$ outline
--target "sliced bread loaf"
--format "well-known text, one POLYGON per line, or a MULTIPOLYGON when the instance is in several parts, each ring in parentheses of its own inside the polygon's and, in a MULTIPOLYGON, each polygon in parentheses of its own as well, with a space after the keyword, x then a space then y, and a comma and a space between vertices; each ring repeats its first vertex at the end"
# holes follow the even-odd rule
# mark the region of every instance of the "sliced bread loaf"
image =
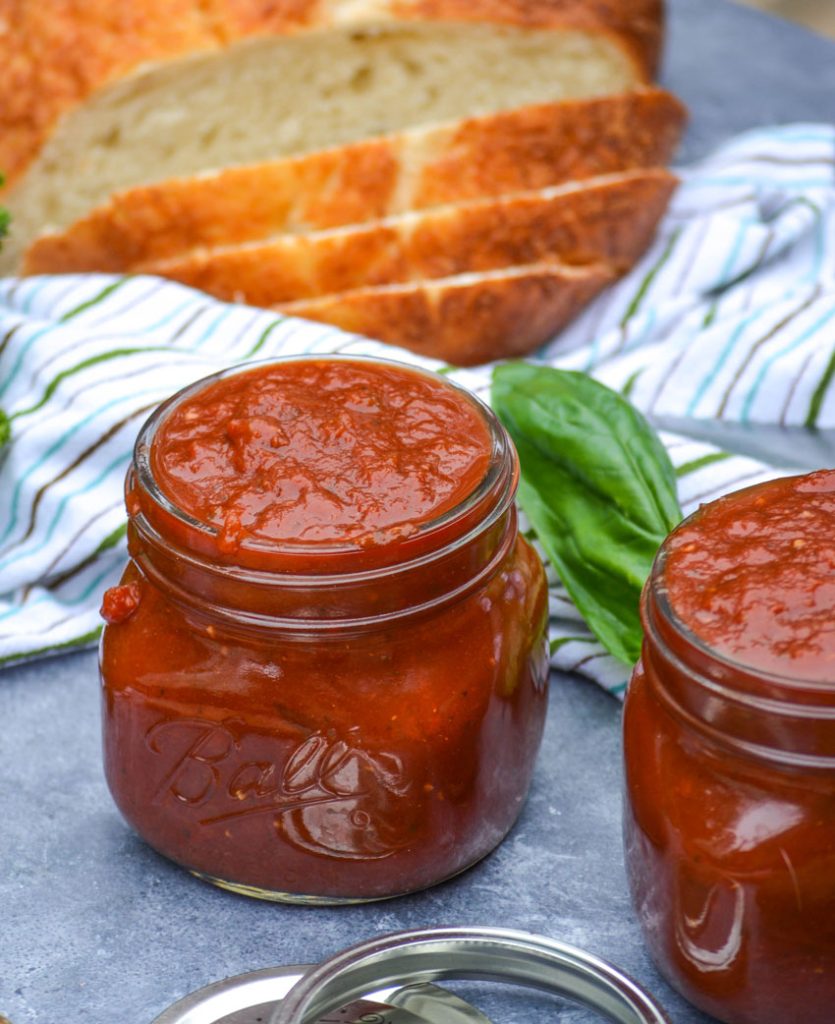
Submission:
POLYGON ((178 175, 315 150, 409 127, 563 98, 602 95, 624 90, 651 79, 661 34, 661 0, 370 0, 286 0, 277 4, 249 0, 146 0, 117 4, 88 0, 66 3, 20 0, 0 22, 0 65, 6 73, 0 116, 0 166, 10 183, 2 198, 14 217, 7 270, 28 242, 42 231, 66 226, 117 190, 178 175))
POLYGON ((279 305, 283 313, 327 323, 457 365, 473 365, 497 359, 526 355, 560 331, 579 311, 615 277, 613 271, 600 264, 575 267, 551 262, 519 266, 477 274, 464 274, 430 281, 363 288, 333 295, 279 305))
MULTIPOLYGON (((44 235, 30 246, 23 264, 24 273, 127 270, 152 261, 178 256, 202 246, 232 245, 281 233, 312 231, 362 222, 437 205, 547 187, 593 176, 668 163, 679 140, 686 116, 680 101, 660 89, 644 88, 610 97, 530 106, 497 114, 416 129, 297 157, 226 169, 189 178, 177 178, 115 194, 110 200, 61 233, 44 235)), ((18 225, 18 243, 5 254, 6 267, 13 268, 20 256, 20 244, 27 232, 18 225)))
POLYGON ((395 216, 361 225, 296 235, 285 235, 266 241, 199 251, 177 259, 147 262, 132 269, 169 278, 205 291, 222 299, 266 306, 369 286, 436 278, 554 260, 572 265, 605 263, 617 271, 628 270, 649 245, 677 180, 663 168, 636 171, 543 190, 511 194, 497 199, 477 200, 395 216))

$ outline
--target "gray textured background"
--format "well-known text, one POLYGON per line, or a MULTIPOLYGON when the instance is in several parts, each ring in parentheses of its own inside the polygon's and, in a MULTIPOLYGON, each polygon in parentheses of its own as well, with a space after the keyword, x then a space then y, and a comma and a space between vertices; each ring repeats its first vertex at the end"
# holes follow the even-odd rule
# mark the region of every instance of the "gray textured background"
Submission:
MULTIPOLYGON (((98 694, 94 653, 87 652, 0 671, 0 1011, 18 1024, 148 1024, 168 1003, 212 980, 274 964, 317 960, 348 943, 390 930, 429 925, 484 924, 530 929, 587 948, 614 961, 651 988, 678 1024, 704 1024, 708 1019, 685 1004, 659 978, 643 950, 627 897, 620 847, 620 746, 618 705, 588 682, 554 678, 549 722, 531 797, 514 832, 497 852, 461 878, 427 892, 385 903, 335 909, 285 907, 248 900, 203 885, 153 853, 124 825, 108 796, 100 771, 98 694)), ((670 39, 663 81, 691 106, 692 122, 681 160, 692 160, 729 135, 750 126, 791 121, 835 119, 835 46, 792 26, 718 0, 671 0, 670 39)), ((474 997, 495 1019, 526 1024, 545 1019, 579 1024, 600 1018, 537 996, 477 991, 474 997)))

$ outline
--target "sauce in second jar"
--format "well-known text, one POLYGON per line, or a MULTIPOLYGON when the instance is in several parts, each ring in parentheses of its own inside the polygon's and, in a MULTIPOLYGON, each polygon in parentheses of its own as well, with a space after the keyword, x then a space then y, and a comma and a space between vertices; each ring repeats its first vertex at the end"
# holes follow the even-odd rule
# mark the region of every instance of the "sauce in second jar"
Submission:
POLYGON ((758 671, 835 684, 835 473, 821 472, 809 476, 775 481, 753 498, 743 493, 729 496, 704 509, 671 537, 665 562, 664 583, 673 614, 706 645, 730 659, 758 671))

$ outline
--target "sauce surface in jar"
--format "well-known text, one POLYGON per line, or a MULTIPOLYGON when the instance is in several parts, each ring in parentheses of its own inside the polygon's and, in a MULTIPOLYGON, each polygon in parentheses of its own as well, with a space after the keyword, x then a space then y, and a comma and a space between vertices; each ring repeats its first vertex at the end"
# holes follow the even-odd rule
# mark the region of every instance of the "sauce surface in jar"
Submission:
POLYGON ((835 473, 822 472, 805 477, 776 480, 755 494, 741 493, 716 501, 675 532, 668 545, 663 575, 671 612, 693 635, 716 652, 751 669, 835 685, 835 473))
POLYGON ((835 470, 761 484, 704 506, 667 538, 643 596, 644 650, 630 685, 624 719, 626 778, 625 846, 633 897, 651 952, 665 975, 694 1003, 728 1024, 779 1024, 794 1020, 822 1024, 831 1021, 835 1002, 835 470))
POLYGON ((245 539, 271 542, 373 546, 407 536, 467 498, 486 475, 492 452, 491 438, 481 413, 442 381, 388 366, 312 359, 285 364, 278 373, 257 370, 220 380, 185 400, 167 417, 154 439, 151 455, 152 472, 164 494, 183 511, 218 530, 219 550, 233 552, 245 539))
POLYGON ((211 881, 251 895, 308 902, 377 899, 423 888, 467 868, 494 847, 514 823, 527 791, 544 723, 546 587, 541 562, 518 532, 513 502, 518 470, 512 446, 489 409, 442 378, 383 361, 313 358, 292 359, 224 374, 189 388, 155 413, 140 435, 127 489, 131 562, 116 593, 104 600, 108 622, 102 643, 105 767, 112 794, 127 820, 155 849, 211 881))

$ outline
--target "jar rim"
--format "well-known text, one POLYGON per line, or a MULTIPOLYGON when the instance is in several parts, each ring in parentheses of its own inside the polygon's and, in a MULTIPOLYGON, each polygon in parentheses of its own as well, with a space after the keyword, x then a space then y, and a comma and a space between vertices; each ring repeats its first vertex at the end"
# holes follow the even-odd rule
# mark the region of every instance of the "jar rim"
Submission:
MULTIPOLYGON (((477 485, 460 501, 440 514, 417 524, 407 541, 414 542, 431 540, 433 535, 446 533, 458 523, 466 524, 468 517, 475 512, 504 481, 506 485, 490 520, 504 512, 515 496, 518 479, 518 461, 512 441, 493 410, 473 392, 431 370, 392 359, 352 354, 302 353, 237 364, 202 378, 180 390, 156 408, 140 428, 134 447, 132 467, 142 491, 160 511, 208 542, 215 542, 221 533, 219 529, 191 515, 172 501, 158 485, 151 464, 151 451, 156 433, 171 414, 186 400, 217 381, 269 367, 301 362, 339 362, 383 366, 405 371, 440 383, 456 392, 476 410, 487 428, 491 446, 487 470, 477 485)), ((349 558, 365 550, 354 543, 324 543, 297 541, 274 541, 261 538, 245 538, 239 548, 251 555, 305 557, 311 560, 339 557, 349 558)), ((334 576, 344 580, 346 574, 329 572, 320 576, 323 580, 334 576)), ((471 536, 472 530, 464 529, 461 541, 471 536)), ((299 573, 308 584, 313 573, 299 573)), ((372 579, 376 570, 359 570, 358 575, 369 572, 372 579)), ((282 572, 282 580, 285 584, 292 575, 282 572)), ((238 564, 233 561, 225 563, 231 568, 239 568, 238 564)), ((424 559, 408 560, 411 566, 424 559)), ((440 546, 448 551, 448 543, 440 546)), ((478 523, 479 531, 485 523, 478 523)), ((385 571, 392 571, 388 563, 385 571)))
POLYGON ((645 633, 645 645, 642 660, 647 679, 669 711, 718 744, 758 761, 765 761, 791 769, 812 769, 830 772, 835 768, 835 750, 829 737, 835 725, 835 689, 820 680, 803 680, 761 671, 715 652, 677 620, 664 596, 652 587, 652 575, 642 595, 641 612, 645 633), (682 641, 683 650, 670 644, 664 634, 664 625, 674 631, 675 641, 682 641))
MULTIPOLYGON (((364 614, 313 617, 305 615, 280 615, 228 606, 189 590, 186 595, 171 579, 167 583, 167 591, 174 600, 241 629, 267 630, 285 635, 346 637, 436 612, 470 595, 492 577, 507 555, 515 535, 515 518, 513 530, 504 531, 494 550, 478 570, 451 588, 444 589, 420 603, 364 614)), ((214 564, 189 552, 178 551, 178 558, 204 573, 233 577, 236 581, 258 587, 276 587, 285 592, 296 590, 301 593, 336 592, 381 581, 391 584, 398 574, 408 575, 431 565, 471 543, 483 529, 479 528, 468 532, 449 545, 410 562, 347 573, 330 573, 316 576, 270 572, 232 565, 214 564)), ((143 574, 159 583, 161 574, 153 572, 153 563, 135 556, 141 562, 143 574)), ((141 527, 143 539, 147 542, 159 541, 159 536, 145 520, 141 527)), ((490 519, 491 525, 501 517, 497 514, 490 519)), ((504 504, 501 515, 508 510, 504 504)))
MULTIPOLYGON (((259 586, 277 585, 286 590, 301 589, 309 590, 314 589, 328 590, 338 586, 371 584, 383 578, 390 580, 400 574, 405 575, 424 568, 473 542, 480 535, 500 520, 507 512, 513 501, 513 494, 509 493, 493 508, 488 516, 443 546, 427 550, 413 558, 395 563, 344 571, 328 569, 323 572, 282 572, 208 559, 202 552, 178 548, 177 555, 181 562, 191 564, 194 568, 221 576, 233 576, 237 580, 259 586)), ((143 540, 157 546, 171 547, 170 543, 141 511, 132 520, 143 540)))

